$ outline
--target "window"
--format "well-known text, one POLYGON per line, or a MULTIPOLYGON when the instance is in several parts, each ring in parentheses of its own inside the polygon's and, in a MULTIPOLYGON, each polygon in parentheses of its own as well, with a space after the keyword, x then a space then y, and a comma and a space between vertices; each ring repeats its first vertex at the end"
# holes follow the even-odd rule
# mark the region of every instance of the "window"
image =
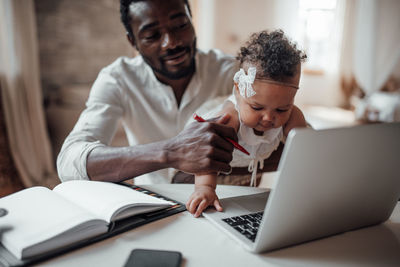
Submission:
POLYGON ((324 72, 328 70, 332 62, 332 57, 337 56, 338 50, 338 46, 335 37, 335 32, 336 8, 337 4, 336 0, 326 0, 322 1, 318 0, 299 0, 299 20, 300 24, 298 28, 298 39, 301 45, 307 54, 308 58, 304 66, 304 71, 313 74, 324 74, 324 72))

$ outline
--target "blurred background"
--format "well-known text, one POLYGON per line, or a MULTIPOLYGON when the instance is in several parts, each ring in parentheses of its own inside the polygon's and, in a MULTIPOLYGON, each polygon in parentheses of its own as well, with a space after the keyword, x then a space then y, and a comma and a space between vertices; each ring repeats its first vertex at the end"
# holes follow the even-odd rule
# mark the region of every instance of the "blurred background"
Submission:
MULTIPOLYGON (((55 169, 55 160, 65 138, 71 130, 84 106, 92 84, 100 70, 121 56, 134 57, 136 53, 127 40, 119 16, 119 0, 0 0, 0 77, 1 99, 0 128, 0 196, 27 186, 38 185, 53 186, 59 182, 55 169)), ((295 103, 302 108, 309 123, 316 129, 380 122, 400 121, 400 1, 392 0, 190 0, 199 49, 217 48, 227 53, 234 55, 252 33, 266 29, 281 29, 307 53, 308 59, 303 67, 300 87, 295 103)), ((114 138, 113 145, 119 146, 127 143, 121 128, 114 138)))

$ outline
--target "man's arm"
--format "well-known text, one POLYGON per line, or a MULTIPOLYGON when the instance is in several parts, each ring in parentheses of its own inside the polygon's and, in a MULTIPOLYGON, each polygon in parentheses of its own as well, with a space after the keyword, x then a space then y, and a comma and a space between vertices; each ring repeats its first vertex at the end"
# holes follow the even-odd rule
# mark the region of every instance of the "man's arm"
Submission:
MULTIPOLYGON (((201 174, 218 171, 228 171, 230 168, 228 164, 232 157, 233 146, 222 137, 228 137, 237 141, 236 131, 220 122, 193 123, 175 137, 158 142, 124 147, 113 147, 109 146, 116 130, 118 121, 122 118, 126 110, 124 105, 126 98, 119 79, 112 74, 111 70, 107 69, 100 72, 91 90, 86 109, 84 110, 74 128, 65 141, 57 159, 57 168, 60 179, 64 181, 79 179, 87 179, 109 181, 120 181, 165 168, 175 168, 184 172, 201 174)), ((224 119, 230 120, 229 116, 224 119)))
POLYGON ((229 121, 229 114, 219 119, 218 122, 192 123, 188 127, 175 137, 164 141, 142 145, 137 145, 129 147, 114 147, 100 146, 95 148, 89 153, 86 166, 88 175, 91 180, 111 181, 114 182, 121 181, 164 168, 175 168, 187 173, 206 174, 211 172, 222 171, 228 172, 230 169, 229 163, 232 159, 233 145, 227 141, 222 137, 228 137, 237 141, 236 131, 232 128, 224 125, 224 121, 229 121))

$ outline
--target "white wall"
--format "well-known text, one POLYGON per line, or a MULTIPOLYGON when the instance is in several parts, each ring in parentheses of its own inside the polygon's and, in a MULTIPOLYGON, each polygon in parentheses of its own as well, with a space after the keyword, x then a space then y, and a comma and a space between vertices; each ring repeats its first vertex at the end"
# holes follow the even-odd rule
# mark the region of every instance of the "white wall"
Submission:
POLYGON ((339 106, 342 102, 343 97, 340 88, 340 84, 337 75, 330 75, 328 72, 323 75, 312 75, 302 74, 300 84, 300 88, 296 96, 296 103, 301 106, 308 105, 318 105, 332 107, 339 106))
POLYGON ((229 54, 236 55, 239 49, 252 33, 265 29, 273 28, 274 0, 249 0, 245 1, 241 0, 191 0, 194 19, 198 40, 198 47, 202 49, 218 48, 229 54))
MULTIPOLYGON (((236 55, 239 49, 249 37, 251 33, 266 29, 282 29, 295 42, 298 38, 298 30, 297 15, 298 1, 292 0, 191 0, 194 21, 198 38, 198 47, 204 49, 217 48, 229 54, 236 55)), ((296 103, 300 105, 310 104, 315 105, 336 106, 340 105, 342 98, 340 87, 337 77, 330 74, 318 75, 320 76, 303 74, 301 80, 301 88, 296 99, 296 103)))

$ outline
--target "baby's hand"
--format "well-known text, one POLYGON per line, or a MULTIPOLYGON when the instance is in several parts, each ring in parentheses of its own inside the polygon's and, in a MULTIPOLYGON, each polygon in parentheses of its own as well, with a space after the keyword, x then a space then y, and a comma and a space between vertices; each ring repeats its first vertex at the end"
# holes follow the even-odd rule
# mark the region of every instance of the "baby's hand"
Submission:
POLYGON ((206 185, 196 185, 195 190, 190 197, 186 204, 186 207, 188 211, 194 215, 194 217, 198 217, 201 215, 202 211, 206 209, 208 206, 213 205, 216 209, 217 211, 221 211, 223 210, 221 205, 217 196, 214 188, 206 185))

